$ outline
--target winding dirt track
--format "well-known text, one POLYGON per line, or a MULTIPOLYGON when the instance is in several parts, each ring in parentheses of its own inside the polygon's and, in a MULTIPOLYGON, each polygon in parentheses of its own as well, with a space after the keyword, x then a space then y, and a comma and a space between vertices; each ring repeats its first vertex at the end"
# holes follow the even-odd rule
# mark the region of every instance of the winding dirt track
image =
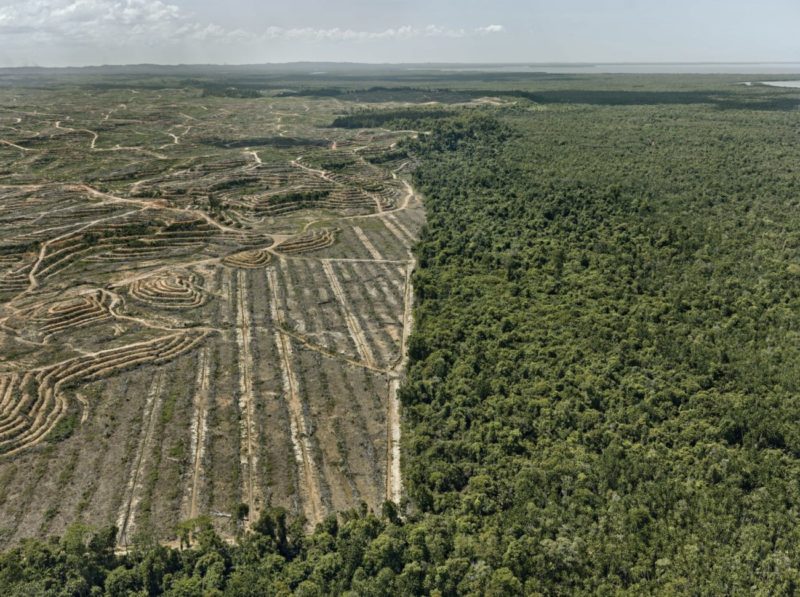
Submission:
POLYGON ((61 121, 55 121, 55 128, 63 131, 85 133, 93 136, 89 149, 94 152, 139 152, 143 154, 151 156, 157 159, 164 160, 168 159, 168 156, 146 148, 138 146, 117 146, 110 148, 97 148, 96 144, 99 138, 99 133, 86 129, 79 129, 61 126, 61 121))
POLYGON ((301 169, 313 174, 331 183, 335 183, 335 180, 331 177, 329 173, 323 170, 315 169, 305 165, 300 162, 303 157, 299 157, 289 163, 294 166, 301 169))
POLYGON ((243 152, 246 155, 252 156, 254 160, 255 165, 258 166, 262 165, 263 163, 260 157, 256 151, 247 150, 243 152))
POLYGON ((226 232, 239 233, 237 229, 224 225, 212 218, 204 210, 185 208, 171 207, 157 201, 118 197, 112 194, 102 192, 86 184, 83 184, 78 186, 90 194, 101 198, 113 203, 121 203, 138 205, 143 209, 147 209, 160 210, 170 212, 185 213, 204 220, 208 224, 226 232))
POLYGON ((24 293, 34 291, 38 286, 38 282, 36 278, 36 274, 47 253, 48 248, 54 243, 73 235, 90 229, 100 223, 122 218, 136 213, 142 210, 135 210, 103 218, 98 218, 87 223, 57 237, 51 239, 43 243, 40 249, 36 260, 28 273, 30 287, 24 293))
POLYGON ((55 121, 55 128, 61 130, 72 132, 81 132, 89 134, 93 136, 93 138, 90 144, 90 150, 96 150, 96 143, 100 135, 94 131, 86 129, 77 129, 69 127, 65 127, 61 126, 61 121, 55 121))
POLYGON ((28 152, 33 151, 32 149, 23 147, 9 141, 0 139, 0 144, 2 144, 20 150, 24 152, 28 152))

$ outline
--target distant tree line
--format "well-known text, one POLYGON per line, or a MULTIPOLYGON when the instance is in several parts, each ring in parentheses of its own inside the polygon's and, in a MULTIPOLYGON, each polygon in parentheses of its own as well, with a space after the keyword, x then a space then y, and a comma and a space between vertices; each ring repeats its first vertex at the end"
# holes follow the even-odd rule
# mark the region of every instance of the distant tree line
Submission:
POLYGON ((214 97, 237 98, 245 99, 252 98, 258 98, 262 97, 262 93, 256 89, 242 88, 229 86, 215 85, 206 85, 202 88, 201 97, 214 97))

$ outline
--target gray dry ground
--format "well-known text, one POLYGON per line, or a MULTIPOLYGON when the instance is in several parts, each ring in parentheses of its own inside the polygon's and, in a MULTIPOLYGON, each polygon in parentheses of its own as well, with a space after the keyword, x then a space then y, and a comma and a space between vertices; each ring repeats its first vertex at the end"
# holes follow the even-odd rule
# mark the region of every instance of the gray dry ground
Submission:
POLYGON ((18 543, 22 538, 61 533, 71 522, 119 526, 121 547, 148 536, 171 542, 179 521, 208 514, 222 533, 231 537, 238 528, 233 516, 240 502, 249 506, 248 525, 266 505, 283 506, 315 523, 334 511, 401 498, 398 388, 405 366, 405 344, 412 322, 411 251, 425 217, 419 198, 401 175, 409 170, 409 159, 395 155, 400 134, 382 130, 342 130, 326 125, 347 107, 335 100, 201 98, 184 90, 122 90, 88 92, 65 90, 0 91, 0 547, 18 543))

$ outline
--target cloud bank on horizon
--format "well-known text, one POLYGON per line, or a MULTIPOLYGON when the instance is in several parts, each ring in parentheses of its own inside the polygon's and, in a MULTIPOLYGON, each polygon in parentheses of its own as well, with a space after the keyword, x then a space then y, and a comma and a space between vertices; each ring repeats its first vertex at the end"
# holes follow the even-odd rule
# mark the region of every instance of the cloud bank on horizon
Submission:
MULTIPOLYGON (((269 26, 260 30, 244 27, 227 27, 205 21, 177 5, 159 0, 17 0, 5 6, 0 5, 0 66, 117 63, 156 62, 203 61, 215 54, 223 56, 226 61, 241 55, 240 62, 270 61, 270 45, 290 42, 313 45, 322 43, 361 44, 365 60, 369 62, 369 49, 362 46, 371 42, 415 40, 477 39, 504 33, 504 25, 490 24, 471 27, 454 27, 432 24, 422 26, 402 25, 373 30, 337 27, 291 27, 269 26)), ((298 59, 317 59, 304 55, 299 47, 298 59)))

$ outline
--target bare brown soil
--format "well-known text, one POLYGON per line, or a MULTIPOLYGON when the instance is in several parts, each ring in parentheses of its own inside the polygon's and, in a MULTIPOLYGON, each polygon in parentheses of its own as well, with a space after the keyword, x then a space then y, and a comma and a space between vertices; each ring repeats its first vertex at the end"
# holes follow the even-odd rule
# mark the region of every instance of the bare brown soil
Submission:
POLYGON ((370 163, 364 156, 390 151, 404 134, 327 129, 340 103, 276 98, 271 102, 209 98, 205 106, 179 92, 110 92, 88 99, 79 93, 52 107, 43 91, 30 90, 13 102, 0 91, 0 122, 7 121, 0 144, 0 354, 0 547, 28 537, 61 532, 71 521, 117 525, 122 548, 149 537, 171 542, 180 520, 209 514, 224 537, 250 525, 267 505, 285 506, 314 525, 332 512, 366 503, 377 511, 385 499, 400 501, 400 411, 396 393, 404 373, 406 340, 412 324, 411 249, 424 220, 422 205, 402 173, 414 165, 407 162, 370 163), (238 139, 268 138, 264 130, 279 138, 316 140, 305 148, 237 144, 238 139), (241 504, 248 506, 245 520, 235 520, 241 504))

